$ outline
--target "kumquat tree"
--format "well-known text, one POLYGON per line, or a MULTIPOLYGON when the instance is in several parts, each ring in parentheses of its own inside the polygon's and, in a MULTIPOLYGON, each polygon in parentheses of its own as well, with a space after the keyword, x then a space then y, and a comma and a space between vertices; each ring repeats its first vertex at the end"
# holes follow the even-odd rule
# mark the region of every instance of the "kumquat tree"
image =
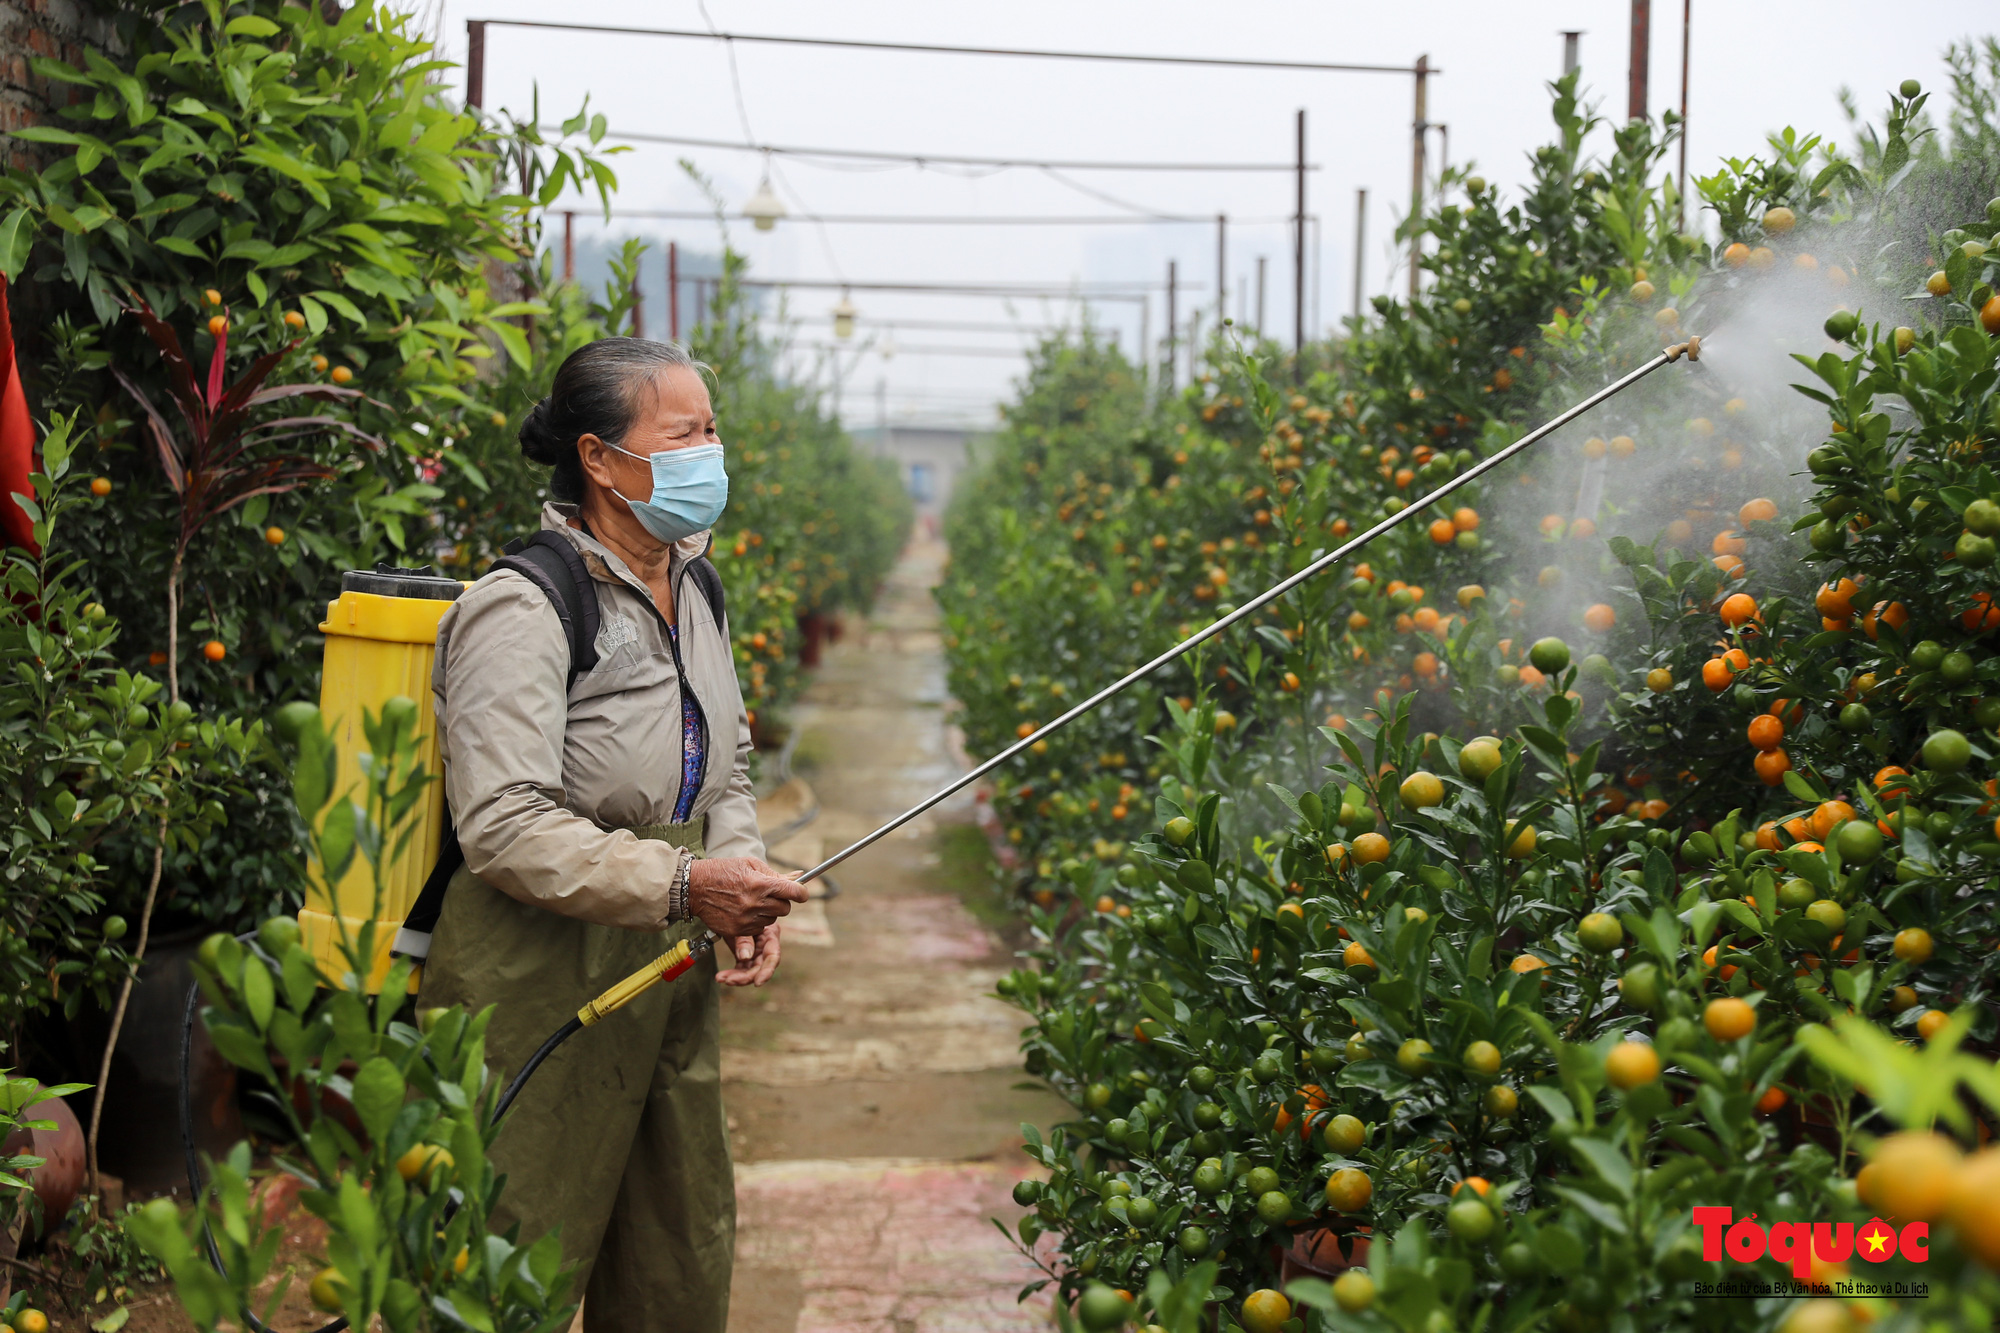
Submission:
POLYGON ((1570 76, 1553 87, 1556 133, 1518 199, 1457 168, 1441 205, 1406 226, 1425 240, 1426 285, 1296 362, 1223 329, 1196 385, 1150 409, 1137 370, 1089 331, 1044 346, 950 529, 954 562, 939 593, 971 750, 987 755, 1671 345, 1702 336, 1700 362, 1666 369, 1023 756, 993 791, 1034 941, 998 990, 1024 1012, 1026 1068, 1073 1103, 1071 1118, 1029 1135, 1046 1177, 1020 1186, 1014 1233, 1089 1329, 1153 1321, 1160 1285, 1210 1264, 1219 1325, 1248 1331, 1989 1328, 2000 1315, 2000 1075, 1992 994, 2000 962, 2000 659, 1993 650, 2000 487, 1987 454, 2000 440, 2000 199, 1963 206, 1940 226, 1928 183, 1962 180, 1977 134, 1930 135, 1922 88, 1906 82, 1855 155, 1787 130, 1760 159, 1726 162, 1683 202, 1658 169, 1670 139, 1634 121, 1600 161, 1582 150, 1595 121, 1570 76), (1682 206, 1720 226, 1713 241, 1682 230, 1682 206))

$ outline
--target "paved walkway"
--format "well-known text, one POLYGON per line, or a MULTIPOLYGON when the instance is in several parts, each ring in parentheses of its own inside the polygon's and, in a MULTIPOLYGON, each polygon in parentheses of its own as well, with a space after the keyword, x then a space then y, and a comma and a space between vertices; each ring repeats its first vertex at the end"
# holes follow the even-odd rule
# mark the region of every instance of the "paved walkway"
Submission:
MULTIPOLYGON (((967 846, 978 847, 969 798, 962 796, 860 854, 833 873, 841 891, 788 947, 779 975, 765 990, 725 992, 723 1064, 737 1167, 739 1239, 730 1333, 975 1333, 1046 1326, 1046 1299, 1017 1306, 1014 1294, 1037 1274, 988 1221, 1018 1216, 1009 1191, 1028 1171, 1017 1128, 1024 1119, 1048 1124, 1063 1106, 1047 1093, 1019 1088, 1018 1014, 987 994, 1012 960, 967 846)), ((796 764, 822 806, 817 820, 773 851, 774 860, 808 866, 910 806, 953 777, 936 610, 929 593, 942 568, 943 547, 922 543, 904 555, 874 616, 831 651, 794 720, 801 733, 796 764)))

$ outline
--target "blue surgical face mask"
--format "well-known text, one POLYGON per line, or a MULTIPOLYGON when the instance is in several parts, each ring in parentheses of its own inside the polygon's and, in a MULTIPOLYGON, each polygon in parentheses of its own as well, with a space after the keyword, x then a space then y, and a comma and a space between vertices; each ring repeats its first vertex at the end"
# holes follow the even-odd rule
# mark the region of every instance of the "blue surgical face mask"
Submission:
POLYGON ((707 444, 640 455, 607 443, 607 448, 650 464, 654 487, 649 501, 636 501, 620 496, 647 531, 663 542, 672 543, 712 527, 724 512, 729 492, 722 444, 707 444))

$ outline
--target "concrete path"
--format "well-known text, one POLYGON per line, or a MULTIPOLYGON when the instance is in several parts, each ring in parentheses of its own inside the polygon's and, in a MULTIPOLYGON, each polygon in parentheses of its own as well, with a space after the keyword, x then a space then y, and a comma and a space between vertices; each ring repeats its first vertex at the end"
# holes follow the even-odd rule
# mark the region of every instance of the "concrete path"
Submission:
MULTIPOLYGON (((1009 1191, 1030 1169, 1019 1149, 1021 1121, 1052 1123, 1064 1106, 1045 1092, 1019 1089, 1018 1014, 989 995, 993 981, 1012 964, 1007 914, 997 909, 978 865, 984 851, 965 796, 933 812, 835 870, 840 891, 788 941, 781 972, 765 990, 725 992, 723 1065, 737 1171, 739 1236, 730 1333, 975 1333, 1046 1326, 1047 1299, 1016 1305, 1015 1293, 1037 1274, 987 1220, 1018 1216, 1009 1191)), ((942 571, 943 547, 920 543, 904 555, 874 616, 831 650, 794 719, 802 734, 794 762, 820 803, 818 819, 771 852, 782 864, 809 865, 922 799, 957 773, 944 716, 943 666, 931 587, 942 571)))

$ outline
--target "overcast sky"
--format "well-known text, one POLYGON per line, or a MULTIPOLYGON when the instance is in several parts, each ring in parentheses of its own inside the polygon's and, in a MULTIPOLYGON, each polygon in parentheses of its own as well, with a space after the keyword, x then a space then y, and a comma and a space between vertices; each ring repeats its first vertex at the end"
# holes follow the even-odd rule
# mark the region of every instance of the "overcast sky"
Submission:
MULTIPOLYGON (((1295 111, 1306 109, 1309 174, 1309 334, 1330 328, 1353 304, 1357 189, 1368 190, 1363 294, 1401 287, 1390 231, 1409 206, 1413 80, 1406 74, 1278 72, 868 52, 491 27, 486 42, 485 105, 525 111, 538 87, 546 120, 589 101, 618 131, 775 145, 1037 159, 1284 164, 1293 159, 1295 111)), ((1609 116, 1625 116, 1630 5, 1619 0, 1425 4, 1187 3, 1182 0, 1018 0, 1008 6, 731 0, 679 0, 431 0, 448 57, 464 59, 466 19, 539 18, 565 22, 970 45, 1379 64, 1406 68, 1429 56, 1429 120, 1448 126, 1448 154, 1508 188, 1527 175, 1524 156, 1550 137, 1546 83, 1561 72, 1562 30, 1580 28, 1584 79, 1609 116)), ((1735 5, 1693 0, 1689 173, 1759 150, 1765 133, 1788 125, 1848 141, 1836 91, 1852 87, 1864 111, 1878 112, 1888 88, 1911 76, 1940 91, 1946 45, 2000 27, 1990 0, 1735 5)), ((776 158, 772 183, 792 214, 1008 216, 1227 215, 1230 310, 1255 318, 1257 259, 1266 258, 1265 318, 1273 331, 1292 329, 1291 173, 1002 170, 776 158)), ((783 223, 766 234, 737 219, 728 234, 761 278, 866 282, 1164 285, 1168 260, 1179 261, 1181 318, 1215 303, 1216 224, 902 226, 783 223)), ((891 419, 986 421, 1021 369, 1022 333, 1077 317, 1073 300, 853 292, 861 326, 841 363, 849 424, 873 424, 881 383, 891 419)), ((687 155, 736 212, 759 185, 759 154, 642 144, 617 160, 624 209, 691 210, 707 206, 676 160, 687 155)), ((1654 0, 1650 105, 1655 115, 1680 102, 1681 3, 1654 0)), ((1093 302, 1093 314, 1132 350, 1143 331, 1164 336, 1163 291, 1145 301, 1093 302)), ((712 251, 719 242, 712 222, 614 219, 613 230, 712 251)), ((801 344, 829 344, 836 291, 800 289, 789 297, 801 344)), ((602 232, 595 216, 578 220, 580 232, 602 232)), ((662 312, 649 310, 649 333, 662 331, 662 312)), ((1433 171, 1444 143, 1430 138, 1433 171)))

